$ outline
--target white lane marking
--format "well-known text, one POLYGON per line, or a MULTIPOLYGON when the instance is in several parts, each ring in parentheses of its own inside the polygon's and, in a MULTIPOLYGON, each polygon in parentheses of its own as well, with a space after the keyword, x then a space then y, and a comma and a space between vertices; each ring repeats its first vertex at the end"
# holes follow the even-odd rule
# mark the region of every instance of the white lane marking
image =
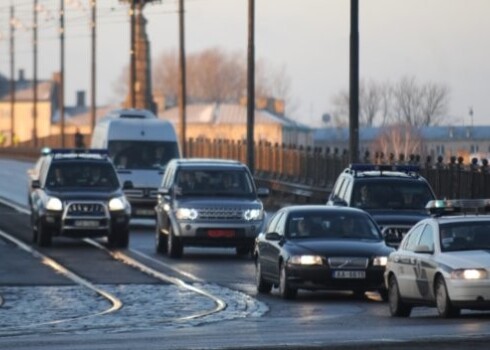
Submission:
POLYGON ((176 320, 189 320, 204 317, 224 310, 227 306, 225 301, 200 288, 187 284, 183 280, 169 276, 147 266, 134 259, 120 251, 111 251, 99 243, 91 239, 84 239, 85 242, 105 251, 115 259, 121 261, 126 264, 134 267, 145 273, 163 281, 171 283, 209 298, 215 302, 216 306, 211 310, 204 311, 191 315, 178 318, 176 320))
POLYGON ((182 270, 174 267, 169 264, 165 263, 137 250, 133 249, 128 249, 135 254, 140 256, 155 263, 173 271, 181 275, 200 283, 205 283, 206 281, 192 274, 182 270))
POLYGON ((36 258, 40 259, 43 264, 48 266, 53 269, 57 273, 59 273, 72 280, 72 281, 93 291, 109 301, 112 306, 108 309, 97 313, 64 319, 38 323, 21 326, 20 328, 24 328, 38 326, 42 325, 57 324, 70 321, 92 317, 99 316, 117 311, 122 308, 123 304, 117 297, 105 291, 67 269, 52 259, 24 243, 1 230, 0 231, 0 236, 16 245, 20 248, 34 256, 36 258))

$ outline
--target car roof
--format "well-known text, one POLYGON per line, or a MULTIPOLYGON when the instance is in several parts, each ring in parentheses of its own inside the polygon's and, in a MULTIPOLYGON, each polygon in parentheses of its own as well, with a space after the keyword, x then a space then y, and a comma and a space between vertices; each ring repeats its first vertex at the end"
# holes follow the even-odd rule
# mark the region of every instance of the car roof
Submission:
POLYGON ((229 166, 236 167, 246 167, 246 165, 238 161, 234 160, 227 159, 195 158, 186 158, 182 159, 176 159, 172 161, 180 167, 231 167, 229 166))
POLYGON ((305 211, 303 212, 312 211, 323 211, 341 213, 363 213, 369 215, 368 213, 361 209, 356 208, 352 207, 340 206, 332 206, 322 205, 294 205, 288 206, 281 208, 282 211, 293 212, 298 212, 305 211))
POLYGON ((471 222, 486 221, 490 221, 490 215, 449 215, 447 216, 440 216, 432 218, 432 219, 436 220, 439 224, 449 223, 466 222, 464 221, 471 222))

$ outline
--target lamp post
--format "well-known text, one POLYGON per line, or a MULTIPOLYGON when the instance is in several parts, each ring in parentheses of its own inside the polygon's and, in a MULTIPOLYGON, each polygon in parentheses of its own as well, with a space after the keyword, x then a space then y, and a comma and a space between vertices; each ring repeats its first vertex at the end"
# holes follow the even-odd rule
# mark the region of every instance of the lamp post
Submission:
POLYGON ((350 81, 349 114, 349 136, 350 134, 349 143, 349 159, 350 163, 356 163, 359 159, 359 26, 358 22, 359 5, 358 0, 351 0, 351 22, 350 45, 350 81))

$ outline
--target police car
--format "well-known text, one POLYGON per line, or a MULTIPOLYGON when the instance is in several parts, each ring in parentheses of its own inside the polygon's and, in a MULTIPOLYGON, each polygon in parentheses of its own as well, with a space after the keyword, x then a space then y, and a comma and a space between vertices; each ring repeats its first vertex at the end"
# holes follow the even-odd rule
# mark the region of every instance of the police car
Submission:
MULTIPOLYGON (((105 150, 45 149, 41 155, 42 161, 35 176, 29 179, 30 183, 29 202, 31 213, 31 222, 33 230, 33 241, 40 246, 50 246, 54 236, 79 237, 97 237, 106 236, 110 246, 127 248, 129 240, 129 223, 131 211, 131 207, 124 194, 115 169, 105 150)), ((132 183, 128 182, 123 187, 131 187, 132 183)))
POLYGON ((454 317, 460 314, 461 309, 470 309, 481 310, 490 309, 490 214, 490 198, 481 200, 435 200, 428 203, 427 208, 433 216, 417 223, 407 234, 402 241, 397 251, 390 254, 385 272, 385 283, 388 290, 389 308, 392 316, 408 317, 413 307, 421 305, 437 307, 440 317, 454 317))

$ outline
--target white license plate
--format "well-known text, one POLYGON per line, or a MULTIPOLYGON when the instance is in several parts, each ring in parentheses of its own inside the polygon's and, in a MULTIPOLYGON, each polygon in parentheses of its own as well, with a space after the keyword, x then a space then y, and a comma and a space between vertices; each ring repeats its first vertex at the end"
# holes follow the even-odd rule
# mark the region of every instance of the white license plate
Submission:
POLYGON ((99 227, 99 221, 95 220, 77 220, 74 222, 74 226, 78 227, 89 228, 94 228, 99 227))
POLYGON ((137 209, 135 213, 137 214, 135 215, 146 216, 154 216, 155 214, 154 210, 146 209, 137 209))
POLYGON ((366 275, 365 271, 361 271, 343 270, 336 270, 338 271, 333 271, 333 278, 342 279, 365 279, 366 275))

